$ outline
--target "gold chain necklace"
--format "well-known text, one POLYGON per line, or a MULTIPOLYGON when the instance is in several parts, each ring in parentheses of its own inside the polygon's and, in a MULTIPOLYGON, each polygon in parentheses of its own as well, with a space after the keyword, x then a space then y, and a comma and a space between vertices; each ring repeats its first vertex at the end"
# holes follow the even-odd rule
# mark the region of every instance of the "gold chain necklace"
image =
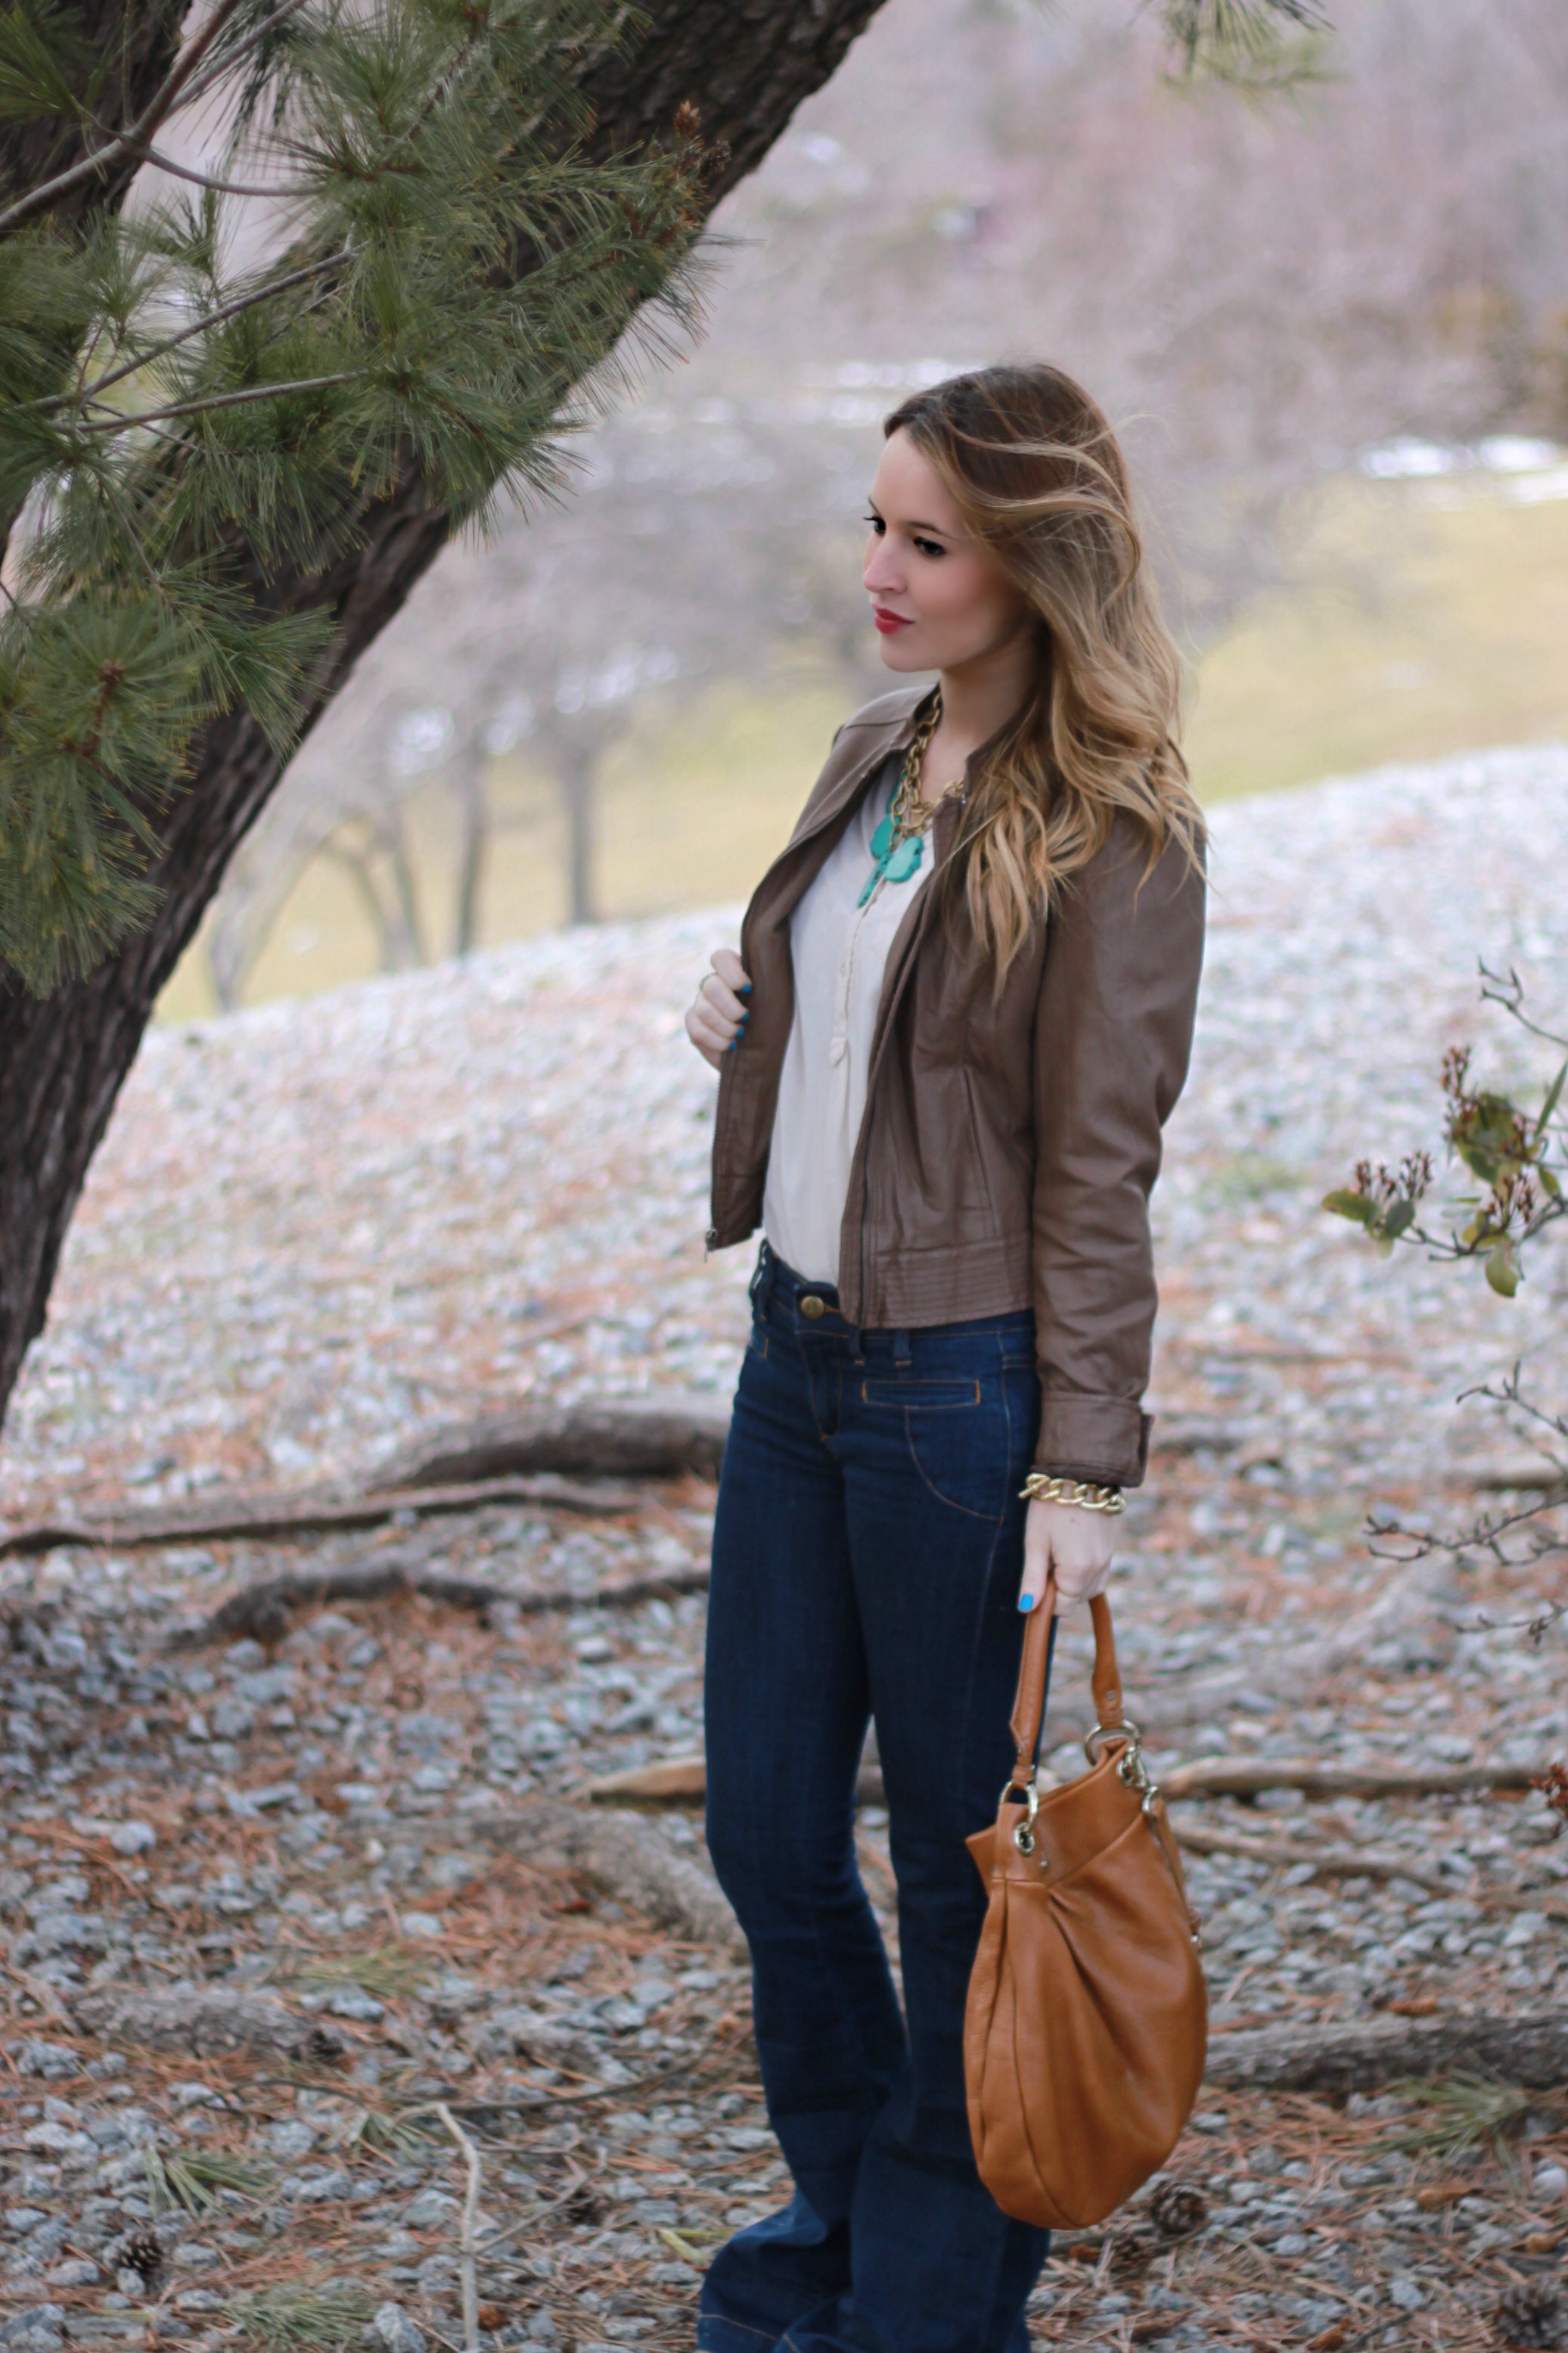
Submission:
POLYGON ((870 846, 874 865, 858 902, 863 908, 880 881, 902 882, 918 871, 923 855, 923 836, 930 830, 942 803, 963 795, 967 778, 962 776, 946 786, 934 802, 921 797, 921 786, 925 759, 942 721, 942 708, 940 688, 930 710, 919 724, 905 754, 899 781, 886 814, 873 834, 870 846))

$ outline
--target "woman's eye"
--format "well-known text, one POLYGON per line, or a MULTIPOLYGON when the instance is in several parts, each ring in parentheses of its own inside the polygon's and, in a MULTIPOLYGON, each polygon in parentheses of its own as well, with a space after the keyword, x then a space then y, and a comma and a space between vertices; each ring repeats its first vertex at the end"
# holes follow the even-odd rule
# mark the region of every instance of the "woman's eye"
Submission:
POLYGON ((884 533, 886 527, 884 520, 876 514, 868 514, 862 518, 876 535, 880 535, 884 533))
POLYGON ((921 537, 916 537, 913 542, 916 550, 923 555, 933 557, 942 557, 947 551, 942 543, 921 537))

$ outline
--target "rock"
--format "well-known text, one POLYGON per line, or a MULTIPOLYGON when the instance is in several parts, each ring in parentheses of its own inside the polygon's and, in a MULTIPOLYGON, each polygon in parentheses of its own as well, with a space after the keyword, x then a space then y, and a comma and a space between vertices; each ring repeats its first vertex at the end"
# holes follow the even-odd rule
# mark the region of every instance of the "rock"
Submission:
POLYGON ((384 2005, 357 1987, 339 1989, 332 1994, 327 2004, 328 2010, 334 2016, 362 2022, 377 2022, 386 2015, 384 2005))
POLYGON ((63 2342, 64 2307, 57 2304, 49 2303, 27 2307, 15 2314, 0 2327, 0 2347, 7 2348, 7 2353, 57 2353, 63 2342))
POLYGON ((152 1851, 157 1844, 156 1833, 151 1825, 142 1820, 132 1820, 116 1825, 110 1832, 110 1842, 116 1854, 129 1858, 152 1851))
POLYGON ((61 2079, 80 2074, 83 2063, 78 2053, 68 2046, 43 2039, 29 2039, 16 2045, 12 2054, 17 2071, 24 2075, 51 2079, 61 2079))
POLYGON ((89 2154, 96 2147, 89 2136, 55 2120, 47 2120, 29 2129, 24 2137, 25 2146, 31 2151, 58 2157, 89 2154))
POLYGON ((298 2204, 323 2203, 347 2199, 354 2189, 352 2176, 340 2168, 328 2168, 310 2174, 292 2177, 283 2183, 281 2194, 298 2204))
POLYGON ((401 2219, 404 2227, 413 2231, 429 2230, 443 2223, 458 2211, 456 2200, 446 2193, 431 2189, 419 2193, 404 2210, 401 2219))
POLYGON ((426 2341, 425 2336, 401 2305, 389 2300, 378 2307, 366 2334, 384 2349, 384 2353, 426 2353, 426 2341))

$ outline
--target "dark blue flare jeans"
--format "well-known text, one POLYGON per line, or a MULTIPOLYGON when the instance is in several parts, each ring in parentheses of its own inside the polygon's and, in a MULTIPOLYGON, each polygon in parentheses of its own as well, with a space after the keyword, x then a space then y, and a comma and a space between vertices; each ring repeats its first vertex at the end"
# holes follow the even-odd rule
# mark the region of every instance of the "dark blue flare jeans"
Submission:
POLYGON ((752 1288, 754 1315, 722 1467, 713 1546, 706 1676, 709 1842, 715 1868, 751 1943, 756 2038, 769 2114, 795 2184, 790 2204, 725 2244, 704 2276, 697 2343, 710 2353, 1027 2353, 1024 2306, 1048 2249, 1048 2234, 1004 2217, 977 2177, 969 2134, 961 2045, 965 1995, 986 1896, 963 1838, 993 1819, 1014 1757, 1007 1729, 1021 1648, 1022 1487, 1037 1435, 1039 1397, 1029 1311, 907 1332, 854 1329, 839 1314, 834 1287, 804 1282, 763 1244, 752 1288), (903 2010, 854 1858, 854 1788, 868 1719, 877 1725, 897 1886, 903 2010))

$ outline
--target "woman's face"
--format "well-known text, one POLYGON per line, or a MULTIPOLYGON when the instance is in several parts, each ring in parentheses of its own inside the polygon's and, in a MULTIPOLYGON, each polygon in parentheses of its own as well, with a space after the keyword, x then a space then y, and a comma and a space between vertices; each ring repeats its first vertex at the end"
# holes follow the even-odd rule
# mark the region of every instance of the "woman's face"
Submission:
POLYGON ((899 672, 952 671, 1007 649, 1031 628, 1031 609, 984 546, 965 532, 957 509, 935 469, 900 428, 885 442, 870 493, 868 510, 872 529, 863 571, 884 665, 899 672))

